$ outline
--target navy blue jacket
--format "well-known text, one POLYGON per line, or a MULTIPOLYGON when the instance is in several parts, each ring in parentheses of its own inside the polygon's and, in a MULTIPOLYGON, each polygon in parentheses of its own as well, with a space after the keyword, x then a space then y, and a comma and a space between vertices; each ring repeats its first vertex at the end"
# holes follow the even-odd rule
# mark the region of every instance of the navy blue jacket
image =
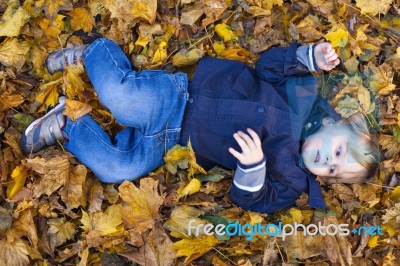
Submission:
POLYGON ((185 111, 180 144, 186 145, 189 137, 199 164, 208 169, 216 165, 235 170, 237 163, 236 158, 229 153, 228 148, 232 147, 237 150, 241 151, 232 134, 240 130, 246 133, 246 128, 251 128, 260 136, 264 153, 266 157, 266 178, 262 189, 255 192, 242 190, 232 184, 230 195, 232 202, 246 209, 268 213, 293 205, 303 192, 309 193, 310 207, 326 208, 319 183, 316 181, 316 177, 303 167, 299 158, 302 140, 320 127, 323 116, 330 116, 339 121, 340 117, 319 95, 316 81, 307 68, 296 59, 296 49, 301 45, 295 42, 291 46, 273 48, 263 53, 258 61, 255 70, 238 61, 213 58, 203 58, 199 63, 194 76, 190 83, 189 90, 190 97, 185 111), (313 125, 306 130, 304 125, 313 125))

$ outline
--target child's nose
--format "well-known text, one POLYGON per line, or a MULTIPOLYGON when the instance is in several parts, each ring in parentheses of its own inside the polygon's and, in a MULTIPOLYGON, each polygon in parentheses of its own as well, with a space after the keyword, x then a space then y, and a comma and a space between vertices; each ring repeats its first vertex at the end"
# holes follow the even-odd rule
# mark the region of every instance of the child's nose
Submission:
POLYGON ((325 165, 327 165, 331 163, 332 163, 331 157, 328 155, 325 156, 325 162, 324 160, 325 165))

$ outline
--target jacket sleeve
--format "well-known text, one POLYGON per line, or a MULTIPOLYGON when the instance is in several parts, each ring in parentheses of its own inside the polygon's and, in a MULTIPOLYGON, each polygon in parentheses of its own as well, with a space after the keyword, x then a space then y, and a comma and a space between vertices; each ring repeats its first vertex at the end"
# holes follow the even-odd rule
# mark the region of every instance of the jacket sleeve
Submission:
POLYGON ((233 180, 233 185, 243 190, 254 192, 259 190, 263 187, 266 171, 266 160, 265 155, 261 161, 252 165, 244 165, 239 162, 238 161, 237 166, 233 180))
POLYGON ((272 84, 281 83, 283 84, 285 81, 284 77, 297 76, 301 76, 305 75, 310 74, 310 71, 307 66, 306 66, 299 61, 297 57, 297 50, 301 45, 298 43, 293 43, 288 47, 275 47, 268 50, 263 53, 257 62, 256 66, 256 70, 259 77, 264 80, 272 84))
POLYGON ((300 191, 296 190, 290 186, 284 184, 278 181, 274 181, 269 178, 265 178, 263 186, 259 190, 255 191, 248 191, 240 188, 233 183, 230 192, 230 197, 232 202, 244 209, 259 212, 265 213, 269 213, 294 205, 296 201, 304 191, 300 191))

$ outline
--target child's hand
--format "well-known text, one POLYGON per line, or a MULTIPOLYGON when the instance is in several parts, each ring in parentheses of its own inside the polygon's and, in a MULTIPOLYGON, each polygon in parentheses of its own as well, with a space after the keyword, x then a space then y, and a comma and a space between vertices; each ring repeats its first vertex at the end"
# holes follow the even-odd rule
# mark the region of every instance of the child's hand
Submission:
POLYGON ((233 134, 234 138, 242 149, 242 154, 230 147, 229 149, 228 149, 230 153, 240 161, 243 165, 248 165, 260 162, 264 156, 261 145, 261 141, 258 135, 252 129, 248 128, 247 130, 250 136, 243 132, 239 131, 233 134))
POLYGON ((317 45, 314 50, 314 55, 317 65, 321 70, 325 70, 328 71, 332 69, 337 65, 338 65, 340 61, 335 51, 332 47, 330 43, 326 42, 317 45))

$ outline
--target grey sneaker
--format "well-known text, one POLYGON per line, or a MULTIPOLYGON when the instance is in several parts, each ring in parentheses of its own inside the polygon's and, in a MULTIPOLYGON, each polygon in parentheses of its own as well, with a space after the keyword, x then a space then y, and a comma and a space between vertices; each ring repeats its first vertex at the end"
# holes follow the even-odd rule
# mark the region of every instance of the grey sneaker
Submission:
POLYGON ((54 74, 56 71, 60 71, 64 70, 64 67, 69 65, 76 64, 80 61, 82 60, 82 58, 83 52, 88 45, 80 45, 69 48, 60 49, 52 53, 47 57, 46 61, 46 65, 48 70, 50 74, 54 74))
POLYGON ((63 96, 59 98, 59 103, 50 111, 44 116, 36 120, 30 124, 21 137, 20 146, 22 151, 26 154, 34 153, 38 151, 45 146, 54 144, 58 140, 65 140, 66 137, 61 130, 65 125, 65 115, 62 114, 65 109, 65 101, 66 97, 63 96))

